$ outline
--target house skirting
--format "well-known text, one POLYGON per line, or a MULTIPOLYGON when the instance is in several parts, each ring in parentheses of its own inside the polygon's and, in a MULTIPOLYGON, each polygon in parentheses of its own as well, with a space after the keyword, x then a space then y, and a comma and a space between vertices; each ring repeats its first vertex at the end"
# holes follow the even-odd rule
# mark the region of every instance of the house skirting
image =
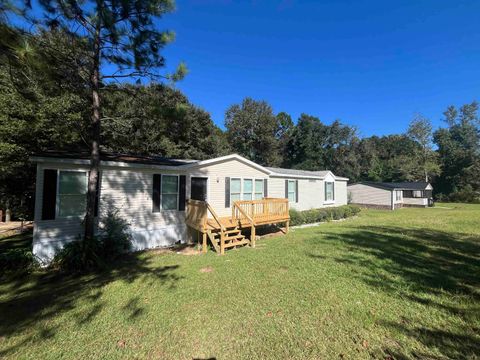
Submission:
POLYGON ((407 207, 422 208, 427 208, 428 206, 429 205, 413 204, 403 204, 403 207, 407 207))
MULTIPOLYGON (((186 224, 182 223, 180 224, 168 225, 154 229, 134 228, 130 228, 132 252, 171 246, 177 243, 184 243, 188 242, 188 237, 186 224)), ((56 253, 64 247, 67 243, 81 239, 81 234, 73 236, 68 236, 53 238, 34 238, 33 243, 33 253, 41 264, 48 265, 53 259, 56 253)))

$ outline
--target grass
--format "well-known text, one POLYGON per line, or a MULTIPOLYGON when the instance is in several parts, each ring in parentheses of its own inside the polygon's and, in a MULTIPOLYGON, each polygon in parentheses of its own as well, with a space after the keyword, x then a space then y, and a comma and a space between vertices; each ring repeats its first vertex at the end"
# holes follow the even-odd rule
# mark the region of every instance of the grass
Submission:
POLYGON ((145 253, 137 254, 105 273, 80 277, 63 277, 56 274, 36 273, 26 278, 2 279, 0 287, 0 358, 150 358, 173 359, 209 358, 226 359, 236 358, 387 359, 478 359, 480 351, 480 205, 443 204, 444 208, 422 209, 403 209, 393 212, 373 210, 365 211, 357 218, 291 231, 288 236, 258 240, 256 249, 246 248, 230 251, 223 258, 211 252, 203 256, 145 253))
POLYGON ((32 229, 19 234, 13 233, 6 233, 3 237, 0 233, 0 253, 15 249, 27 250, 31 250, 32 244, 32 229))

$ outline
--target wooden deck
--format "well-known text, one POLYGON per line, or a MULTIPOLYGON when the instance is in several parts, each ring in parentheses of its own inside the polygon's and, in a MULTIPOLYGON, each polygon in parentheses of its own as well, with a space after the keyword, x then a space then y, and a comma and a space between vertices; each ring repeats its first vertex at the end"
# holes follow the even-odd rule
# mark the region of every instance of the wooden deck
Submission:
POLYGON ((288 231, 289 221, 289 208, 288 199, 274 198, 264 198, 260 200, 251 200, 235 201, 232 206, 232 212, 231 216, 223 217, 219 217, 211 205, 207 202, 195 200, 189 200, 187 204, 186 218, 186 222, 189 227, 196 230, 202 234, 203 252, 207 252, 207 239, 209 239, 216 251, 223 255, 225 248, 234 247, 248 244, 253 247, 255 246, 256 226, 271 224, 285 223, 286 231, 288 231), (250 239, 247 239, 242 233, 242 229, 250 229, 250 239))

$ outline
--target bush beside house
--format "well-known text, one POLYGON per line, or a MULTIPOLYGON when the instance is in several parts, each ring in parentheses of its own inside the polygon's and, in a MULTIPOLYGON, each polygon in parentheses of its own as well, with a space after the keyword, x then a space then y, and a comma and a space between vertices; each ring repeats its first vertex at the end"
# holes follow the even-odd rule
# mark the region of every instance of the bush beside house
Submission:
POLYGON ((295 226, 304 224, 308 224, 320 222, 324 222, 334 220, 338 220, 354 216, 360 212, 360 207, 353 205, 345 205, 345 206, 325 208, 318 209, 314 209, 303 211, 298 211, 294 209, 290 209, 290 225, 295 226))

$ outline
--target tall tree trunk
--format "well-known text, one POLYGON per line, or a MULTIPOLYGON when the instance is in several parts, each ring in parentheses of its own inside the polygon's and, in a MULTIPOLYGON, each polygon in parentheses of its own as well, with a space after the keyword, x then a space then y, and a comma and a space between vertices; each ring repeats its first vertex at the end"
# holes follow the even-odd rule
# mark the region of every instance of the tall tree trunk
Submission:
POLYGON ((99 59, 100 53, 100 34, 97 30, 94 46, 94 51, 93 68, 91 77, 92 99, 92 104, 91 129, 92 133, 91 148, 91 162, 88 180, 87 205, 85 221, 85 240, 90 239, 94 237, 95 220, 94 222, 95 211, 96 187, 99 174, 100 158, 100 98, 99 93, 100 71, 100 63, 99 59))

